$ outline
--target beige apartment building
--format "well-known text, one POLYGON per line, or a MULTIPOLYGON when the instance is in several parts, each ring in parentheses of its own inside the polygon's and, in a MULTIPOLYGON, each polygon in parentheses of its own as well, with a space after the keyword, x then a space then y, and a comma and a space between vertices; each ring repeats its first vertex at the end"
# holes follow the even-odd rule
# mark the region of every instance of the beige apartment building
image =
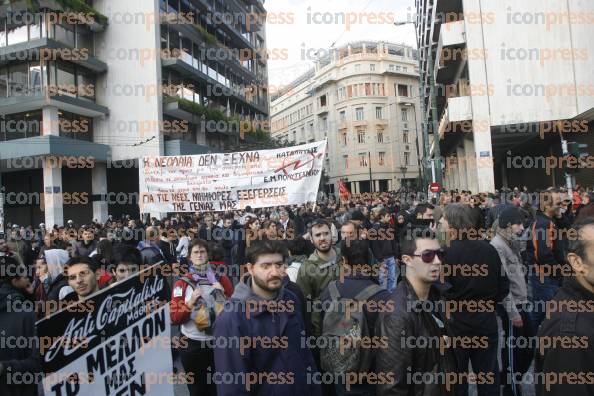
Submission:
POLYGON ((271 97, 271 133, 273 137, 297 144, 328 139, 328 149, 324 170, 326 177, 325 191, 331 193, 338 192, 338 181, 343 180, 353 193, 394 190, 405 184, 412 184, 419 176, 419 154, 422 150, 421 114, 419 108, 418 70, 415 50, 411 47, 399 44, 383 42, 361 41, 347 44, 339 48, 333 48, 323 53, 319 52, 315 67, 294 81, 276 95, 271 97))

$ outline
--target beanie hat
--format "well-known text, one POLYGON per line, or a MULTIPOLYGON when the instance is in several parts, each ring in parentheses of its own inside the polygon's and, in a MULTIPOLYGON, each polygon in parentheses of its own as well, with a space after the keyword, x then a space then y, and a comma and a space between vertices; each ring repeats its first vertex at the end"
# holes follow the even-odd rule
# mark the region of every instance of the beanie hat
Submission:
POLYGON ((364 221, 365 219, 365 217, 361 211, 357 210, 353 212, 351 216, 351 220, 360 221, 364 221))
POLYGON ((509 207, 502 211, 498 219, 498 223, 501 228, 506 228, 511 225, 516 224, 522 224, 524 221, 524 217, 521 210, 516 207, 509 207))

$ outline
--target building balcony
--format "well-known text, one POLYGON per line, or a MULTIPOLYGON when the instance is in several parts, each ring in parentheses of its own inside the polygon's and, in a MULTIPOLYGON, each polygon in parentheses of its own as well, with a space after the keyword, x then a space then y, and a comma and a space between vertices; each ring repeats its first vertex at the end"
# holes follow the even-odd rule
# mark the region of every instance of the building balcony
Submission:
POLYGON ((194 124, 198 124, 202 121, 217 121, 213 129, 209 129, 211 123, 205 126, 204 132, 215 133, 220 133, 224 135, 239 135, 239 124, 241 120, 237 117, 228 117, 220 110, 207 107, 189 100, 170 96, 163 97, 163 113, 169 116, 180 119, 186 120, 194 124))
POLYGON ((11 140, 0 142, 0 157, 4 160, 26 157, 38 157, 51 155, 56 156, 79 157, 92 157, 97 161, 106 162, 110 157, 110 148, 108 145, 58 136, 52 135, 45 135, 27 138, 11 140))
POLYGON ((457 130, 451 124, 472 120, 473 118, 471 98, 470 96, 461 96, 459 97, 452 97, 447 100, 447 106, 439 123, 439 134, 442 139, 446 132, 451 126, 451 130, 457 130))
POLYGON ((359 128, 363 127, 367 127, 369 123, 368 121, 364 120, 356 120, 352 122, 353 127, 359 127, 359 128))
MULTIPOLYGON (((74 56, 75 53, 79 53, 83 49, 78 49, 51 38, 42 38, 33 40, 11 45, 4 47, 0 47, 0 66, 8 64, 14 59, 14 55, 18 54, 20 60, 24 55, 28 59, 39 59, 39 52, 43 49, 70 50, 73 55, 65 60, 85 68, 98 74, 106 72, 109 69, 106 63, 92 56, 74 56)), ((64 50, 62 53, 66 53, 64 50)))
MULTIPOLYGON (((216 26, 223 30, 231 40, 237 48, 250 48, 251 50, 255 50, 255 46, 236 27, 230 24, 224 22, 216 26)), ((222 14, 226 14, 225 11, 213 9, 212 5, 206 0, 198 0, 193 2, 193 5, 197 6, 199 13, 208 14, 215 12, 219 12, 222 14)), ((255 20, 252 24, 252 29, 254 26, 255 20)), ((225 19, 223 16, 223 22, 225 19)), ((229 18, 232 20, 235 18, 229 18)))
POLYGON ((183 76, 192 79, 202 82, 212 87, 213 92, 220 92, 222 96, 228 96, 237 100, 251 108, 251 110, 260 113, 267 114, 268 112, 266 106, 262 104, 255 103, 247 98, 245 95, 235 89, 227 87, 212 77, 200 70, 196 68, 190 63, 191 59, 185 59, 182 54, 182 58, 170 59, 165 59, 161 61, 163 68, 168 68, 177 72, 183 76))
POLYGON ((446 23, 441 25, 438 46, 436 52, 436 58, 434 64, 434 71, 435 78, 438 83, 449 83, 455 76, 461 63, 466 61, 466 53, 464 49, 466 46, 466 37, 464 20, 446 23))
POLYGON ((325 114, 329 112, 329 106, 327 105, 323 106, 318 106, 317 111, 316 109, 316 114, 321 115, 321 114, 325 114))
POLYGON ((62 94, 52 95, 46 95, 46 90, 42 89, 32 94, 20 96, 13 96, 0 98, 0 109, 2 114, 8 114, 17 113, 40 109, 47 106, 53 106, 65 111, 89 117, 97 117, 104 116, 109 114, 109 109, 92 101, 62 94))
MULTIPOLYGON (((206 31, 202 26, 183 23, 179 22, 179 23, 170 22, 169 26, 176 31, 186 37, 195 42, 199 42, 204 44, 207 50, 215 50, 219 51, 221 49, 228 50, 230 49, 218 41, 216 37, 206 31)), ((235 73, 247 79, 257 79, 257 75, 242 65, 239 60, 230 54, 222 59, 217 61, 233 69, 235 73)), ((178 20, 177 14, 173 13, 161 15, 162 20, 178 20)))
POLYGON ((384 128, 388 126, 389 122, 389 120, 387 119, 376 119, 375 121, 374 119, 374 124, 379 127, 384 127, 384 128))
POLYGON ((456 122, 470 120, 473 118, 471 96, 461 96, 459 97, 453 97, 448 99, 448 115, 450 122, 456 122))
POLYGON ((396 102, 399 104, 414 104, 415 102, 414 98, 412 97, 402 96, 398 95, 397 97, 396 95, 396 102))

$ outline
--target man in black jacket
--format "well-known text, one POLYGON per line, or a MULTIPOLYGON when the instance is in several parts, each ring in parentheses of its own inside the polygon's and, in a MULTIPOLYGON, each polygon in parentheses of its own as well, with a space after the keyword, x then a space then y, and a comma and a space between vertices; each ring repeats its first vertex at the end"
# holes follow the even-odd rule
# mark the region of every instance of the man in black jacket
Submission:
MULTIPOLYGON (((440 228, 449 234, 449 243, 444 262, 444 279, 451 286, 444 294, 450 313, 449 321, 455 337, 467 337, 472 340, 486 336, 489 340, 485 345, 466 347, 461 344, 455 350, 461 375, 467 373, 469 361, 471 361, 474 373, 488 376, 489 380, 478 384, 478 396, 499 395, 499 371, 497 359, 498 349, 498 328, 496 314, 496 307, 509 293, 509 281, 503 270, 500 258, 495 248, 485 241, 474 225, 470 206, 463 204, 450 204, 445 207, 443 215, 440 220, 440 228)), ((458 395, 468 395, 468 386, 464 384, 458 387, 458 395)))
POLYGON ((444 380, 439 381, 440 376, 446 379, 448 374, 456 374, 456 360, 452 350, 448 348, 439 349, 448 334, 443 309, 444 305, 434 284, 439 279, 444 252, 441 248, 434 233, 428 230, 414 230, 410 238, 406 239, 401 246, 403 279, 399 284, 391 298, 394 308, 393 312, 380 314, 376 327, 376 336, 387 339, 387 347, 376 351, 376 373, 391 373, 392 381, 379 385, 377 394, 381 396, 410 395, 452 395, 455 384, 451 387, 445 387, 444 380))
POLYGON ((3 256, 0 260, 0 331, 3 341, 0 351, 0 396, 28 396, 37 394, 37 383, 41 373, 41 364, 37 348, 39 344, 35 330, 35 318, 34 304, 24 296, 30 294, 30 282, 27 276, 24 266, 11 257, 3 256))
POLYGON ((568 278, 555 296, 547 304, 547 318, 543 321, 538 335, 540 343, 535 359, 535 371, 545 379, 536 384, 536 396, 586 396, 592 395, 594 385, 592 375, 594 371, 594 315, 593 311, 594 303, 594 219, 589 218, 573 226, 577 233, 577 237, 570 241, 567 259, 576 276, 568 278), (567 343, 552 343, 556 339, 570 340, 572 347, 568 347, 567 343))

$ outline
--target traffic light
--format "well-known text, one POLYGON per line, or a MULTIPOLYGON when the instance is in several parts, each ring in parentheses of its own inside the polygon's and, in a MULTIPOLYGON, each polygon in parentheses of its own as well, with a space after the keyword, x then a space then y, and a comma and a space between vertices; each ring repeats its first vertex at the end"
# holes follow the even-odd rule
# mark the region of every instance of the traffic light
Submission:
POLYGON ((566 166, 566 173, 573 174, 577 173, 580 168, 579 163, 581 158, 587 157, 590 154, 587 152, 588 144, 581 143, 575 142, 567 142, 567 150, 566 157, 572 157, 577 160, 571 161, 577 164, 574 166, 566 166))
POLYGON ((578 158, 580 158, 588 156, 588 152, 586 151, 588 147, 588 144, 581 143, 575 142, 568 142, 568 151, 571 156, 578 158))

